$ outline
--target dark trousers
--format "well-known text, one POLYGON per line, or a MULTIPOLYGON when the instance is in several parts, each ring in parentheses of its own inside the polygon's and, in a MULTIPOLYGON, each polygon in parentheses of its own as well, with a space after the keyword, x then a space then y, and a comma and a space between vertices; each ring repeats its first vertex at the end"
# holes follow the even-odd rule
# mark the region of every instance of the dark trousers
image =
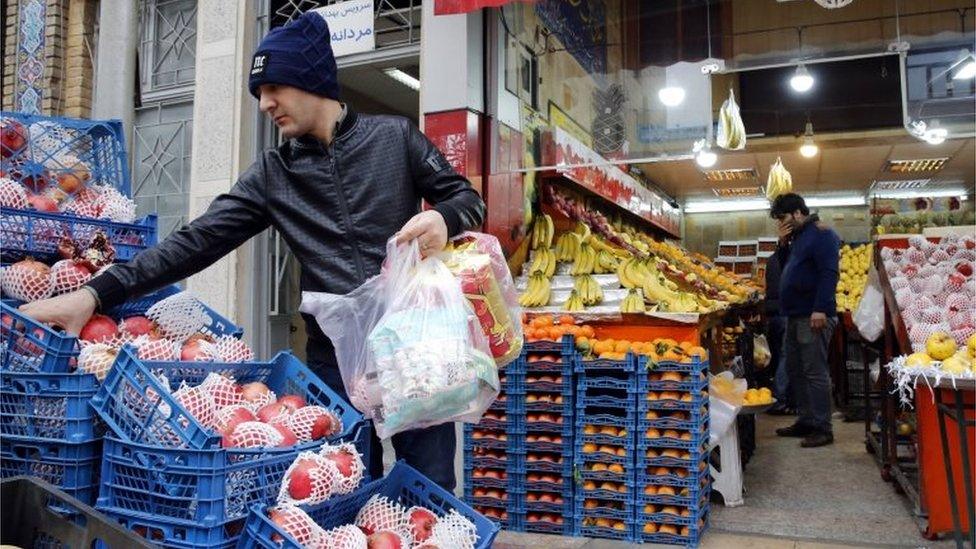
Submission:
POLYGON ((786 317, 776 315, 767 317, 767 338, 770 350, 770 363, 767 369, 771 371, 773 393, 780 405, 792 407, 792 395, 783 349, 787 321, 786 317))
MULTIPOLYGON (((392 443, 397 459, 402 460, 448 491, 453 493, 456 486, 456 481, 454 464, 456 449, 455 423, 447 423, 427 428, 401 432, 392 436, 392 443)), ((310 363, 310 368, 332 389, 348 402, 348 397, 338 367, 323 363, 310 363)), ((370 422, 369 427, 370 444, 368 465, 371 478, 379 478, 383 476, 383 447, 370 422)))
POLYGON ((826 433, 832 433, 830 374, 828 359, 829 344, 837 321, 837 317, 828 317, 826 326, 819 330, 812 330, 809 316, 788 318, 784 347, 785 359, 795 404, 799 413, 798 423, 826 433))

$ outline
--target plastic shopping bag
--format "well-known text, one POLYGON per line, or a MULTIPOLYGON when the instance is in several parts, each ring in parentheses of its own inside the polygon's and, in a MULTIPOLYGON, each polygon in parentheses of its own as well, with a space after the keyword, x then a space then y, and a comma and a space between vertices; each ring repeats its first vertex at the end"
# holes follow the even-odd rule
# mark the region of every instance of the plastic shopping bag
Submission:
POLYGON ((497 365, 501 367, 513 361, 520 355, 523 344, 523 334, 520 320, 521 314, 517 292, 508 266, 497 239, 493 236, 481 233, 465 232, 450 242, 444 256, 447 266, 459 281, 464 294, 473 308, 488 342, 491 353, 497 365))
POLYGON ((709 400, 709 410, 710 446, 715 446, 726 433, 736 419, 741 406, 731 404, 722 398, 718 398, 714 395, 710 395, 709 400))
POLYGON ((710 377, 709 395, 723 400, 735 406, 741 406, 744 401, 745 394, 748 388, 746 380, 741 378, 735 378, 732 372, 728 371, 724 371, 717 375, 710 377))
POLYGON ((741 150, 745 148, 746 144, 746 131, 740 113, 739 108, 735 100, 733 91, 730 88, 729 97, 722 105, 719 112, 719 120, 716 138, 716 144, 720 147, 727 150, 741 150))
POLYGON ((860 302, 852 317, 854 323, 862 337, 867 341, 876 341, 884 329, 884 299, 880 287, 879 277, 875 267, 871 266, 868 275, 868 281, 860 302))
POLYGON ((771 354, 767 339, 764 334, 754 336, 753 355, 753 361, 756 369, 764 369, 768 366, 771 359, 771 354))
POLYGON ((372 420, 378 436, 385 439, 398 432, 456 421, 476 422, 498 394, 499 384, 497 369, 480 323, 457 280, 439 255, 421 259, 416 241, 398 247, 391 238, 387 246, 387 259, 380 273, 346 296, 304 291, 300 311, 314 315, 324 333, 333 341, 341 374, 352 404, 372 420))

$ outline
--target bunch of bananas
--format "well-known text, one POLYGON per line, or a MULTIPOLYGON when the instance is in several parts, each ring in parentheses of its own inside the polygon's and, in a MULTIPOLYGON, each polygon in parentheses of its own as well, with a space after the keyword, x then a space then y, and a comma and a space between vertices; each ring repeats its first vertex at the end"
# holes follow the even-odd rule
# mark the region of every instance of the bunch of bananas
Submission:
POLYGON ((550 278, 554 275, 557 263, 556 255, 550 248, 538 248, 535 252, 529 271, 531 273, 542 272, 546 278, 550 278))
POLYGON ((623 313, 643 313, 646 311, 642 288, 631 288, 626 296, 621 303, 620 310, 623 313))
POLYGON ((642 287, 646 296, 652 301, 656 302, 660 311, 665 312, 708 312, 714 308, 715 303, 707 298, 694 293, 680 290, 676 283, 665 278, 656 268, 652 268, 649 276, 643 280, 642 287))
POLYGON ((589 306, 596 305, 602 302, 604 298, 603 291, 599 284, 593 276, 587 274, 574 276, 574 290, 582 299, 584 305, 589 306))
POLYGON ((579 254, 582 243, 582 239, 580 235, 574 232, 568 232, 560 235, 557 240, 555 250, 557 261, 564 262, 574 261, 579 254))
POLYGON ((618 279, 623 287, 629 289, 638 288, 642 286, 644 280, 651 275, 648 266, 648 262, 646 259, 631 257, 630 259, 620 262, 617 268, 618 279))
POLYGON ((570 312, 577 312, 585 310, 585 305, 583 299, 576 290, 572 290, 568 298, 563 307, 564 310, 570 312))
POLYGON ((787 171, 780 158, 778 157, 775 163, 771 166, 767 181, 766 190, 767 198, 771 201, 780 195, 792 192, 792 179, 791 174, 787 171))
POLYGON ((632 255, 629 251, 611 245, 599 236, 594 235, 590 238, 589 242, 598 252, 603 251, 607 252, 616 259, 627 259, 632 255))
MULTIPOLYGON (((605 249, 600 249, 597 254, 593 273, 600 274, 612 273, 616 271, 618 264, 618 260, 612 253, 605 249)), ((590 242, 593 242, 597 239, 594 239, 590 242)))
POLYGON ((716 138, 716 144, 720 147, 727 150, 740 150, 746 147, 746 134, 744 125, 740 115, 739 108, 734 99, 734 93, 730 89, 729 97, 720 108, 718 134, 716 138))
POLYGON ((585 242, 580 245, 578 253, 575 257, 571 273, 573 275, 587 275, 593 273, 596 263, 597 255, 595 250, 587 243, 585 242))
POLYGON ((529 308, 542 307, 548 305, 551 294, 551 285, 550 281, 542 271, 534 271, 528 278, 526 289, 519 298, 519 304, 523 307, 529 308))
POLYGON ((541 248, 547 249, 551 247, 554 234, 554 226, 552 218, 546 214, 536 216, 532 231, 531 240, 531 249, 535 250, 541 248))

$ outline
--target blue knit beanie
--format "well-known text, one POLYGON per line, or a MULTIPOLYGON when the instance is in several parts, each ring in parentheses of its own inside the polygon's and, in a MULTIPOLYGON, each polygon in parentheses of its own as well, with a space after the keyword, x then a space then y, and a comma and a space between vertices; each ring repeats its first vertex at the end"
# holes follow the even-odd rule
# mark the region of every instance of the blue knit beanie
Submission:
POLYGON ((264 37, 253 57, 249 80, 249 91, 255 97, 260 99, 259 87, 263 84, 276 84, 292 86, 320 96, 338 100, 339 92, 337 77, 337 68, 330 42, 330 32, 325 20, 319 13, 307 12, 298 18, 281 27, 272 30, 264 37))

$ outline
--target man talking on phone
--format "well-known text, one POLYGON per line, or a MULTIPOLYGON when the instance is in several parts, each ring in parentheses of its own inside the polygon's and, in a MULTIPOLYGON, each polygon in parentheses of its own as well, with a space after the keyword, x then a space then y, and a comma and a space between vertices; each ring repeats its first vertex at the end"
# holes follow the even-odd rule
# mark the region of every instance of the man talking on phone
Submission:
POLYGON ((832 229, 820 221, 816 214, 811 214, 802 197, 793 192, 776 197, 771 209, 771 216, 778 222, 779 246, 777 254, 781 262, 780 291, 780 313, 787 319, 784 349, 787 370, 799 416, 794 425, 777 430, 777 435, 804 438, 800 446, 808 448, 833 444, 831 418, 831 398, 828 359, 829 343, 837 323, 835 291, 839 275, 839 259, 840 239, 832 229))

